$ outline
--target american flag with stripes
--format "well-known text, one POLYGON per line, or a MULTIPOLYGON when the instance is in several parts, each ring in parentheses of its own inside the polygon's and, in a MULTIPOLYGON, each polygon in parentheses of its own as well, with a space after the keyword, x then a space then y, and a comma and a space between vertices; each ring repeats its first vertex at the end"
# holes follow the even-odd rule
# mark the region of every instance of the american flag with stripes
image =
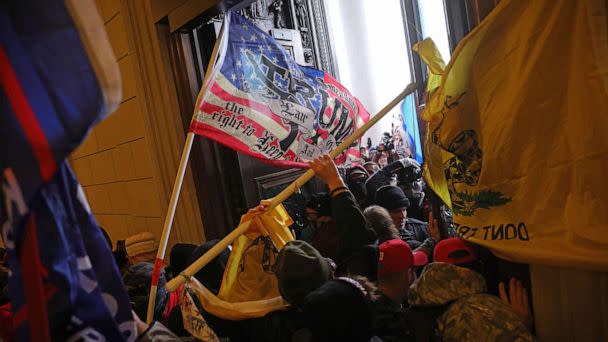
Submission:
MULTIPOLYGON (((359 101, 330 75, 316 69, 298 65, 280 43, 246 19, 235 13, 228 13, 225 17, 222 32, 219 38, 215 65, 210 69, 200 93, 190 129, 194 133, 217 141, 231 148, 279 166, 306 167, 307 162, 334 149, 346 138, 362 126, 369 118, 369 114, 359 101)), ((337 159, 338 164, 359 156, 356 148, 350 148, 337 159)))

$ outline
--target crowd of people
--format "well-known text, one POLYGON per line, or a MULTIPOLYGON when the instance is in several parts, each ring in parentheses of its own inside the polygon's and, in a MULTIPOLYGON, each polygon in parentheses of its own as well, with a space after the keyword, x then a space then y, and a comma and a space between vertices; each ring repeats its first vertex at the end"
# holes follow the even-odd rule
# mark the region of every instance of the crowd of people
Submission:
MULTIPOLYGON (((288 309, 274 312, 260 318, 232 321, 219 318, 207 312, 201 312, 208 325, 220 339, 232 341, 332 341, 533 340, 531 312, 527 292, 520 281, 513 278, 506 283, 496 281, 485 268, 484 258, 480 249, 453 235, 448 222, 438 222, 425 195, 420 166, 413 159, 401 158, 381 167, 373 162, 354 166, 341 173, 329 156, 322 156, 309 165, 327 186, 328 192, 313 195, 306 205, 308 227, 295 232, 295 240, 288 243, 277 253, 273 267, 281 296, 289 305, 288 309), (491 288, 499 289, 496 294, 488 293, 491 288)), ((209 241, 202 245, 176 244, 170 252, 170 265, 162 270, 155 299, 154 324, 148 326, 138 318, 146 316, 157 245, 154 236, 146 231, 114 244, 103 231, 121 269, 139 331, 144 341, 195 340, 184 328, 177 292, 169 293, 163 286, 216 244, 217 240, 209 241)), ((219 292, 230 251, 226 249, 194 276, 215 295, 219 292)), ((6 272, 0 272, 2 304, 9 305, 6 293, 6 272)), ((265 211, 265 206, 261 205, 251 211, 265 211)))

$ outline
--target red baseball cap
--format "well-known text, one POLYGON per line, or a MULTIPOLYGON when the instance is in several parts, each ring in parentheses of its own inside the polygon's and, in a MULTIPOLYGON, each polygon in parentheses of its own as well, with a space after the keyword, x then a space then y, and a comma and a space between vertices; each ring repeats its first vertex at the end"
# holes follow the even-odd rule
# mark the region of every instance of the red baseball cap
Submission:
POLYGON ((433 261, 454 264, 454 265, 465 264, 472 262, 478 259, 478 256, 475 250, 463 240, 457 237, 443 239, 438 243, 436 245, 434 249, 433 261))
POLYGON ((428 263, 428 256, 422 251, 413 252, 409 245, 401 239, 392 239, 384 242, 379 245, 379 258, 378 275, 381 276, 389 275, 405 271, 413 267, 422 266, 428 263))

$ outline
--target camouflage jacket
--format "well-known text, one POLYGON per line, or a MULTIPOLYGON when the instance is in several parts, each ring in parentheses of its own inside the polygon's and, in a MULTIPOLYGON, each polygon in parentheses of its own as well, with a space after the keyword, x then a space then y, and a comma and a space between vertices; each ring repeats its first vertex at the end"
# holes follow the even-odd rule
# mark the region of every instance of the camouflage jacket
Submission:
POLYGON ((469 269, 445 263, 431 263, 425 267, 421 276, 410 287, 408 298, 409 305, 413 307, 423 307, 444 305, 451 303, 442 315, 437 318, 436 324, 437 334, 445 341, 534 341, 534 337, 529 332, 516 314, 497 297, 486 294, 486 284, 484 278, 478 273, 469 269))

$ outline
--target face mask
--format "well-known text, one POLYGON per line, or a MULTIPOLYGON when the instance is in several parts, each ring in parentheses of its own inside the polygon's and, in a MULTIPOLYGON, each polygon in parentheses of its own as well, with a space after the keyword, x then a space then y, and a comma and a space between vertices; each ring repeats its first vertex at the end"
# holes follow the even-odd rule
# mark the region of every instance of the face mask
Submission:
POLYGON ((308 225, 313 231, 317 231, 319 227, 319 223, 315 221, 310 221, 309 220, 308 225))
POLYGON ((359 203, 361 203, 366 199, 367 193, 365 185, 365 183, 361 181, 351 181, 348 183, 348 187, 351 192, 359 203))

